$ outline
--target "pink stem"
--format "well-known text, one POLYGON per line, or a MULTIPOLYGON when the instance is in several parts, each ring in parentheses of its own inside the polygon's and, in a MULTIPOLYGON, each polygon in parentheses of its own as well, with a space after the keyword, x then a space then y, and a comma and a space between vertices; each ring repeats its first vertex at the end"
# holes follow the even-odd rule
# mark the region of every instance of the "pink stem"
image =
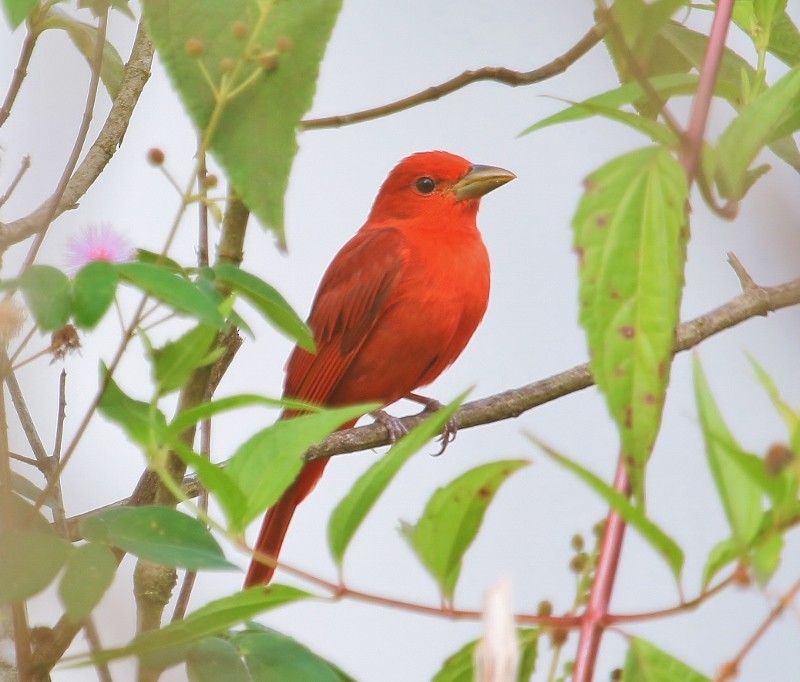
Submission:
MULTIPOLYGON (((613 509, 608 515, 599 554, 599 560, 587 607, 583 615, 580 636, 573 674, 573 682, 591 682, 606 616, 607 616, 626 526, 622 518, 613 509)), ((623 457, 620 456, 615 477, 614 488, 627 496, 630 495, 630 484, 623 457)))

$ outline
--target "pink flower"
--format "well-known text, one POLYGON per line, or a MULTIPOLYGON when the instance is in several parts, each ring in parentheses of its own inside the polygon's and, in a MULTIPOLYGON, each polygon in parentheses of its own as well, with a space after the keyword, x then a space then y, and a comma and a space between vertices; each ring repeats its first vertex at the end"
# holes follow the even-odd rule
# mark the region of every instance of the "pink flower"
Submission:
POLYGON ((99 227, 90 227, 78 235, 71 238, 68 245, 68 253, 66 259, 68 266, 76 272, 86 265, 94 261, 102 260, 114 263, 120 263, 133 260, 135 251, 125 238, 106 225, 99 227))

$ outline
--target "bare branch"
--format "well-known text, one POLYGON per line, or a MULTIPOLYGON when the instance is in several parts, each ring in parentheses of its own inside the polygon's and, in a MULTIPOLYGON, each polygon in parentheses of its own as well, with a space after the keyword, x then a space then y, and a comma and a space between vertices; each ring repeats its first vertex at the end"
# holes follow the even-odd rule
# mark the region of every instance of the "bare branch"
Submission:
POLYGON ((595 25, 569 50, 549 63, 531 71, 521 72, 503 67, 485 67, 475 70, 468 70, 457 76, 438 85, 432 86, 420 92, 388 104, 354 113, 301 121, 301 129, 305 130, 340 127, 393 114, 422 104, 435 101, 468 85, 479 81, 490 80, 514 87, 538 83, 562 73, 598 43, 605 34, 605 26, 595 25))
POLYGON ((31 29, 29 25, 28 32, 24 40, 17 65, 14 71, 12 81, 9 86, 6 96, 0 109, 0 127, 4 124, 10 114, 22 84, 27 74, 27 69, 32 56, 34 47, 39 34, 38 31, 31 29))
POLYGON ((44 230, 48 224, 66 210, 73 208, 101 173, 122 141, 131 116, 144 86, 149 77, 153 54, 153 46, 140 24, 130 58, 126 65, 120 89, 102 129, 83 160, 69 179, 61 197, 54 209, 53 214, 49 219, 55 194, 29 215, 9 223, 0 224, 0 253, 4 252, 8 247, 44 230))
POLYGON ((31 163, 30 156, 26 155, 22 160, 19 168, 15 176, 12 180, 6 192, 0 198, 0 208, 4 205, 12 195, 24 175, 30 167, 31 163))

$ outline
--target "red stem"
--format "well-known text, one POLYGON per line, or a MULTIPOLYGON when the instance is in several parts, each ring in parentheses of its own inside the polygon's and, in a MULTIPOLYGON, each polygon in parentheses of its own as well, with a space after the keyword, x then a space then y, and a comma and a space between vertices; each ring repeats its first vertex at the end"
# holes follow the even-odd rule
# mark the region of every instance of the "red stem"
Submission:
MULTIPOLYGON (((625 523, 613 510, 608 514, 606 527, 600 549, 598 564, 587 607, 582 617, 582 622, 572 682, 592 682, 596 659, 604 628, 608 623, 609 607, 624 537, 625 523)), ((680 157, 689 185, 693 182, 699 162, 703 140, 715 84, 722 59, 734 0, 718 0, 704 61, 701 68, 698 89, 693 102, 689 125, 685 135, 680 157)), ((614 486, 617 491, 630 496, 630 484, 622 457, 619 459, 614 486)))
MULTIPOLYGON (((591 682, 602 633, 609 610, 609 606, 621 551, 626 526, 622 518, 613 509, 608 515, 599 554, 598 564, 587 607, 582 617, 582 622, 573 675, 573 682, 591 682)), ((630 496, 630 484, 623 458, 619 458, 614 485, 616 490, 630 496)))

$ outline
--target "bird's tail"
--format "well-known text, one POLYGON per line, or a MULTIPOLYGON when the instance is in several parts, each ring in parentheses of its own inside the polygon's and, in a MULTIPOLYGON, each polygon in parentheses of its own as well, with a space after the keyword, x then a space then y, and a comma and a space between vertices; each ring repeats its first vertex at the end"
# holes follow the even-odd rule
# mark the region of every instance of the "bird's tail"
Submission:
MULTIPOLYGON (((255 547, 259 554, 277 559, 287 531, 296 508, 314 488, 321 477, 325 467, 328 462, 328 458, 306 462, 297 478, 265 516, 255 547)), ((253 559, 250 564, 244 584, 245 589, 256 585, 269 583, 276 568, 253 559)), ((342 426, 339 430, 349 428, 356 424, 354 420, 342 426)))

